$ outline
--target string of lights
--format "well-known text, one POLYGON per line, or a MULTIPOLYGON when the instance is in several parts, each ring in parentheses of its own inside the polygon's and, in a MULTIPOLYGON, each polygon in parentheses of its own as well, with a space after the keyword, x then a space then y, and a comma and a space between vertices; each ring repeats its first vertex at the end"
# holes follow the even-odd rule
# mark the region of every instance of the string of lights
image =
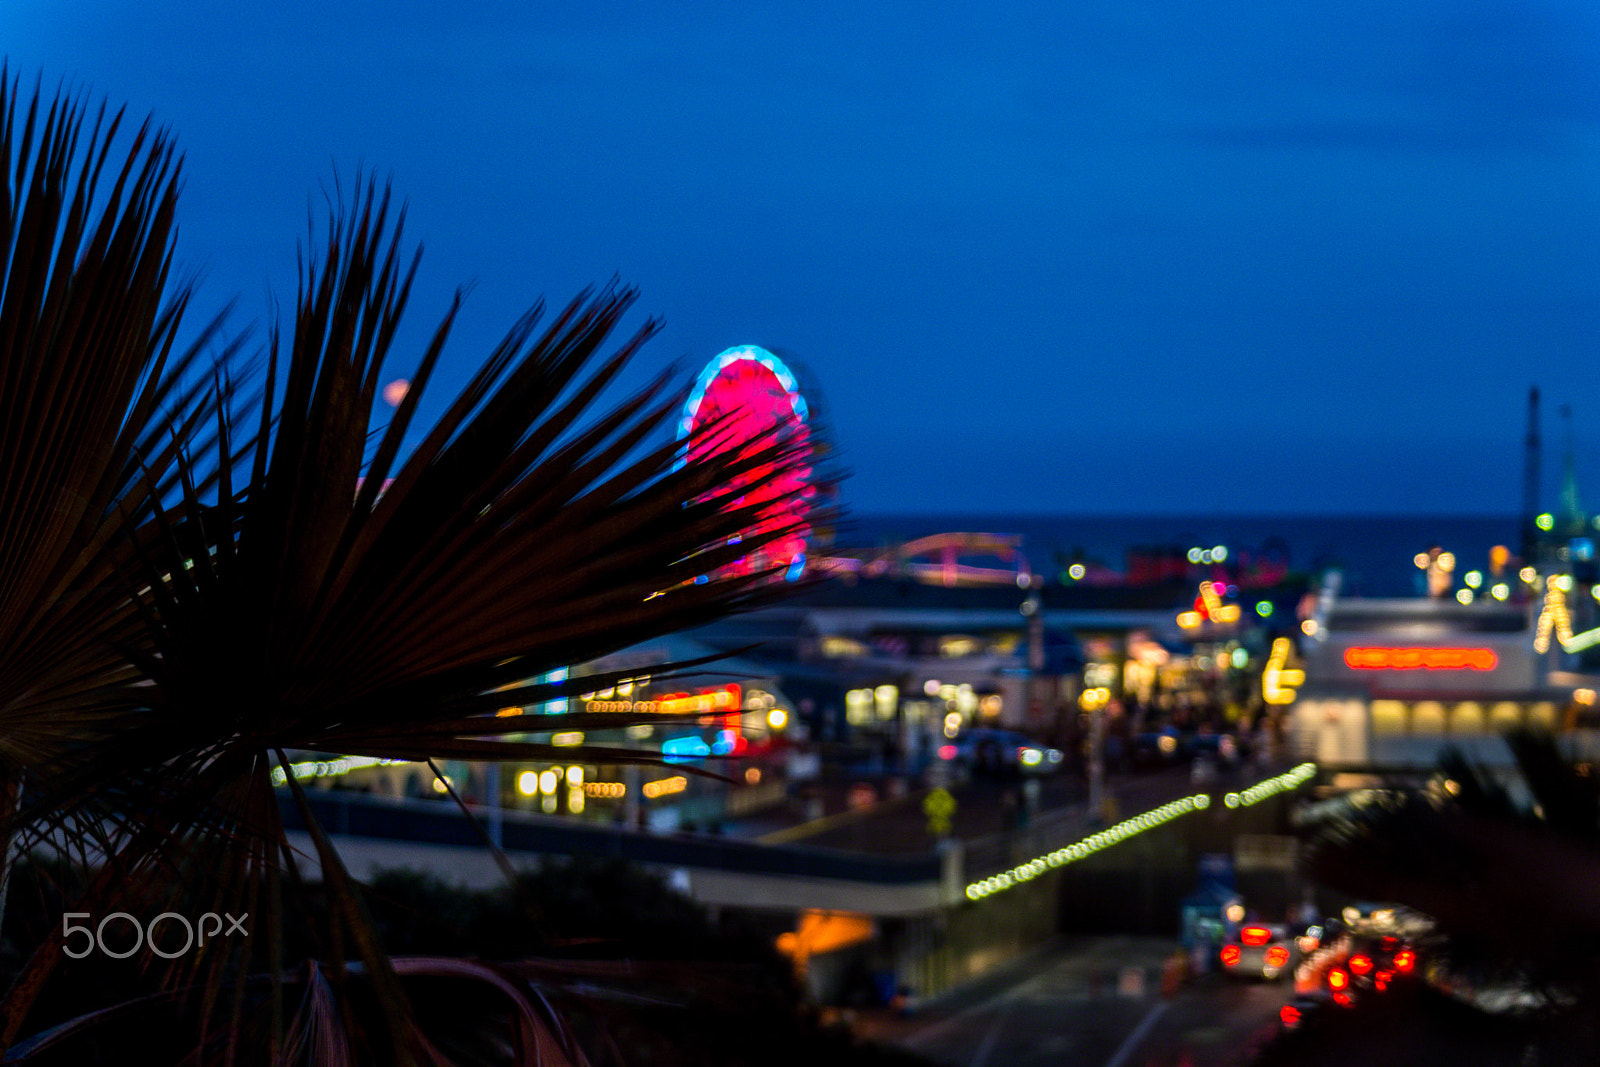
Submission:
MULTIPOLYGON (((1060 848, 993 876, 968 884, 965 890, 966 899, 976 901, 1030 881, 1049 871, 1083 859, 1138 834, 1189 813, 1206 810, 1211 802, 1209 795, 1197 794, 1173 801, 1147 812, 1126 819, 1070 845, 1060 848)), ((1230 808, 1252 805, 1272 796, 1298 787, 1313 777, 1317 769, 1315 763, 1304 763, 1285 773, 1259 783, 1240 793, 1228 793, 1223 803, 1230 808)))

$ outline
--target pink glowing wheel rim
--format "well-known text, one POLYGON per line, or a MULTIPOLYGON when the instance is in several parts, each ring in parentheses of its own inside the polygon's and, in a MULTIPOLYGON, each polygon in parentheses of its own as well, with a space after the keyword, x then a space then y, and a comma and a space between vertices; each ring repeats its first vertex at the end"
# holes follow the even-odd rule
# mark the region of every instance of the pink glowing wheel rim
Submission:
MULTIPOLYGON (((727 450, 737 450, 777 430, 782 438, 799 446, 809 443, 808 409, 792 373, 776 355, 756 345, 730 348, 712 359, 698 376, 679 425, 678 440, 685 441, 703 427, 722 420, 726 431, 715 440, 698 435, 688 447, 683 462, 697 462, 727 450)), ((764 504, 761 521, 744 536, 750 537, 787 527, 790 531, 728 567, 725 573, 744 574, 782 566, 786 580, 797 580, 804 571, 806 543, 810 528, 806 521, 814 488, 809 484, 810 468, 798 465, 772 478, 772 466, 741 477, 747 484, 769 479, 738 500, 744 504, 764 504)))

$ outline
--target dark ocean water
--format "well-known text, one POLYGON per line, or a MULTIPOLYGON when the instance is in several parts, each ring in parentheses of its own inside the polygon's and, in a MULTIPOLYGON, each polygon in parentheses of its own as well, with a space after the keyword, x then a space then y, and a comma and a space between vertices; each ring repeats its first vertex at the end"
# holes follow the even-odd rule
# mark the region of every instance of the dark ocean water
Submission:
POLYGON ((1336 565, 1344 572, 1344 595, 1405 596, 1421 592, 1421 573, 1412 562, 1416 554, 1436 544, 1457 555, 1457 573, 1488 568, 1489 550, 1501 544, 1517 553, 1521 526, 1516 516, 1321 515, 1017 516, 954 513, 892 516, 852 515, 839 535, 839 545, 877 547, 928 534, 957 531, 1020 535, 1034 571, 1052 575, 1059 569, 1057 553, 1070 557, 1076 551, 1117 571, 1125 571, 1129 548, 1173 547, 1185 552, 1192 547, 1226 546, 1231 557, 1265 555, 1284 560, 1293 571, 1313 571, 1336 565))

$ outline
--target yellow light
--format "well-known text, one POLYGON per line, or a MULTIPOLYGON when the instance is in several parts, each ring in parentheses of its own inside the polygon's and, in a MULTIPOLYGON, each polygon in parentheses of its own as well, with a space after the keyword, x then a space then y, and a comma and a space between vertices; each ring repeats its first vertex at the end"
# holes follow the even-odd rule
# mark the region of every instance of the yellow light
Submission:
POLYGON ((1303 633, 1307 636, 1315 636, 1319 631, 1319 625, 1315 619, 1307 619, 1302 622, 1301 627, 1303 633))
POLYGON ((508 707, 500 709, 496 712, 496 717, 515 717, 521 715, 524 709, 521 707, 508 707))
POLYGON ((1245 917, 1245 910, 1242 905, 1235 903, 1229 905, 1226 910, 1226 916, 1229 922, 1236 923, 1242 923, 1245 917))
POLYGON ((569 788, 568 793, 568 811, 574 814, 578 814, 582 813, 585 807, 585 794, 581 787, 579 788, 569 788))
POLYGON ((1304 670, 1287 668, 1288 659, 1292 649, 1292 642, 1287 637, 1279 637, 1274 640, 1269 658, 1262 675, 1262 693, 1264 702, 1274 705, 1291 705, 1296 697, 1296 687, 1304 684, 1305 677, 1304 670))
POLYGON ((565 776, 568 785, 574 787, 581 786, 584 780, 584 772, 582 766, 569 766, 566 770, 565 776))
POLYGON ((1549 650, 1552 631, 1566 650, 1571 651, 1574 636, 1568 611, 1562 579, 1570 586, 1570 578, 1563 575, 1553 575, 1546 579, 1547 590, 1543 606, 1536 625, 1534 648, 1537 653, 1543 654, 1549 650))
MULTIPOLYGON (((1491 587, 1490 592, 1491 596, 1495 599, 1501 601, 1508 599, 1510 591, 1508 586, 1503 583, 1498 583, 1491 587)), ((1595 588, 1600 589, 1600 585, 1595 588)))
POLYGON ((558 747, 575 747, 583 744, 585 736, 583 732, 577 731, 554 733, 551 738, 551 744, 558 747))
POLYGON ((1456 598, 1461 605, 1470 605, 1473 601, 1474 595, 1471 589, 1464 588, 1457 591, 1456 598))
POLYGON ((747 784, 754 785, 758 784, 761 780, 761 772, 759 768, 751 767, 745 770, 744 778, 747 784))
POLYGON ((778 708, 774 708, 767 714, 767 720, 770 727, 775 730, 781 730, 786 727, 788 715, 783 709, 778 708))
POLYGON ((1418 569, 1427 570, 1430 561, 1427 553, 1418 553, 1414 558, 1414 562, 1418 569))
POLYGON ((1176 621, 1179 626, 1185 629, 1190 629, 1197 628, 1201 622, 1201 616, 1196 612, 1190 611, 1179 614, 1176 618, 1176 621))
POLYGON ((1453 554, 1449 552, 1443 552, 1438 557, 1436 563, 1439 569, 1445 572, 1452 572, 1456 564, 1456 560, 1453 554))
POLYGON ((1519 572, 1519 576, 1523 582, 1530 584, 1535 584, 1537 577, 1537 573, 1534 567, 1530 566, 1525 566, 1519 572))
POLYGON ((557 788, 559 777, 556 771, 552 770, 546 770, 539 775, 539 788, 542 793, 553 796, 557 788))
POLYGON ((518 775, 517 783, 519 793, 524 796, 534 796, 539 790, 539 775, 531 769, 518 775))
POLYGON ((644 784, 641 791, 645 797, 652 799, 681 792, 687 788, 687 778, 680 776, 668 778, 654 781, 644 784))
POLYGON ((1464 581, 1466 585, 1474 589, 1479 588, 1483 580, 1483 576, 1481 572, 1474 570, 1468 572, 1464 577, 1464 581))
POLYGON ((1593 705, 1596 700, 1596 694, 1595 690, 1587 688, 1581 688, 1574 691, 1573 698, 1575 702, 1581 705, 1593 705))
POLYGON ((445 780, 436 777, 432 783, 433 790, 437 793, 443 794, 448 791, 445 780))
POLYGON ((1084 565, 1080 563, 1075 563, 1068 567, 1068 573, 1070 578, 1075 581, 1083 579, 1086 574, 1086 569, 1084 565))

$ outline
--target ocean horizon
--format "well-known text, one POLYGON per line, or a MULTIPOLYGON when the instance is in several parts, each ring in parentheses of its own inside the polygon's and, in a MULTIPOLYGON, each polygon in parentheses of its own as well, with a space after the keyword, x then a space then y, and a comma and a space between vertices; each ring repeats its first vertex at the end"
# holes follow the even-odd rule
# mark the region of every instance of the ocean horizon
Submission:
POLYGON ((932 511, 925 513, 852 513, 840 526, 835 543, 842 548, 876 548, 935 533, 978 532, 1021 536, 1030 567, 1037 573, 1055 575, 1068 559, 1082 558, 1119 571, 1126 570, 1129 550, 1211 548, 1222 546, 1235 561, 1265 555, 1280 559, 1293 571, 1311 572, 1334 568, 1341 570, 1345 595, 1406 596, 1422 592, 1422 574, 1412 560, 1435 544, 1456 555, 1458 575, 1473 570, 1488 571, 1490 550, 1498 544, 1519 552, 1522 519, 1513 514, 1302 513, 1298 514, 1024 514, 971 511, 932 511))

